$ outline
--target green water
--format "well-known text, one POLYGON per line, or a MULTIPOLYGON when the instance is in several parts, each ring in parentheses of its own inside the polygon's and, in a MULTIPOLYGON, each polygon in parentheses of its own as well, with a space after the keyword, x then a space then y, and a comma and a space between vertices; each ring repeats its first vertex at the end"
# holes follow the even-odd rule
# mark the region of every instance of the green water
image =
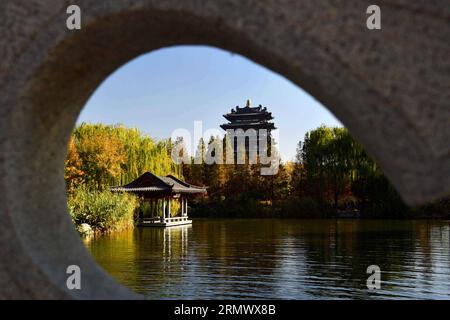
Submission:
POLYGON ((198 219, 190 226, 167 228, 137 228, 133 231, 100 237, 85 242, 98 263, 121 283, 138 292, 155 299, 274 299, 390 299, 394 298, 437 299, 450 299, 450 221, 409 221, 311 220, 226 220, 198 219), (369 290, 366 285, 367 274, 365 269, 370 265, 378 265, 381 269, 381 289, 369 290))

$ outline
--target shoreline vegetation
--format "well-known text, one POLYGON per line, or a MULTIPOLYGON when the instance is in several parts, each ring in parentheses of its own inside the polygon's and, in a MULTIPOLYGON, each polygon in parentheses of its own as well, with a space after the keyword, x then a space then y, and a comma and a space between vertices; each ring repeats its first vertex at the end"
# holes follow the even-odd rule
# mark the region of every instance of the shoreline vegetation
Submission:
POLYGON ((139 206, 139 201, 137 197, 126 193, 120 194, 114 194, 109 191, 92 191, 80 186, 73 194, 68 197, 68 207, 70 215, 79 233, 84 236, 88 236, 97 233, 118 232, 134 227, 135 221, 135 212, 139 206))
MULTIPOLYGON (((278 174, 271 176, 261 176, 260 171, 261 165, 194 164, 194 156, 188 164, 176 165, 170 157, 175 144, 184 143, 181 139, 173 142, 169 139, 157 141, 134 128, 127 128, 122 125, 111 125, 83 123, 76 127, 70 139, 65 164, 65 178, 68 197, 68 206, 71 217, 80 234, 104 233, 132 228, 137 214, 148 211, 134 195, 111 193, 108 187, 126 184, 148 171, 158 175, 172 174, 193 184, 208 187, 208 195, 190 202, 189 213, 191 217, 230 218, 328 218, 346 217, 396 219, 441 218, 450 218, 450 197, 416 208, 409 208, 403 201, 376 164, 366 153, 360 144, 352 138, 345 128, 321 126, 307 133, 303 141, 298 142, 296 160, 280 164, 278 174)), ((195 157, 203 157, 210 145, 200 138, 195 157)))

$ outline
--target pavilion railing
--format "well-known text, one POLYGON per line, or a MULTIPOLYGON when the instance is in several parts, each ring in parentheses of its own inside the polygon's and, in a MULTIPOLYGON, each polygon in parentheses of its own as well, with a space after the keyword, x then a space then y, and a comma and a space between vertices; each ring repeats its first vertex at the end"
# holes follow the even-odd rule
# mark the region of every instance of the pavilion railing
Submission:
POLYGON ((166 223, 171 222, 176 222, 187 221, 189 217, 185 216, 179 216, 177 217, 172 217, 163 219, 162 217, 144 218, 140 221, 140 223, 149 224, 153 223, 157 223, 166 222, 166 223))

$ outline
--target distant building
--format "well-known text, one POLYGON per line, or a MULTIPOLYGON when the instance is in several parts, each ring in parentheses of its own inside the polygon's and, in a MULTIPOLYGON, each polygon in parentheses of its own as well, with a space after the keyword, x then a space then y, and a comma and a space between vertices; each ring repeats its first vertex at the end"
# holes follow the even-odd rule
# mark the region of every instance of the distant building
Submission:
MULTIPOLYGON (((254 143, 250 143, 251 136, 245 135, 245 151, 248 156, 249 151, 255 151, 260 154, 261 141, 266 140, 267 149, 271 144, 271 130, 276 129, 273 122, 269 121, 273 119, 271 112, 268 112, 266 107, 260 105, 257 107, 251 107, 251 100, 247 100, 246 106, 241 108, 237 105, 235 109, 231 109, 231 112, 222 116, 230 122, 221 125, 220 127, 228 132, 229 129, 235 131, 241 129, 248 134, 252 129, 255 130, 256 134, 254 143)), ((235 134, 233 139, 235 156, 238 149, 238 139, 235 134)), ((267 152, 266 150, 262 150, 262 152, 267 152)))

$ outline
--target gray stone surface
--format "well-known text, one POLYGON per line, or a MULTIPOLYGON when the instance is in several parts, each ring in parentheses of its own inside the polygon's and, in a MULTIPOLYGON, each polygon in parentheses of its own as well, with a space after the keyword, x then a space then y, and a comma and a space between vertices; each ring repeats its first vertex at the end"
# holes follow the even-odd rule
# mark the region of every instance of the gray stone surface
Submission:
POLYGON ((359 0, 248 1, 236 0, 210 1, 181 0, 167 1, 123 0, 80 0, 75 2, 82 8, 82 31, 69 31, 65 26, 67 1, 53 0, 3 0, 0 4, 0 298, 140 298, 127 289, 115 283, 92 259, 77 235, 67 213, 63 174, 63 165, 66 143, 81 108, 100 82, 121 65, 139 55, 162 47, 180 44, 204 44, 220 47, 244 55, 282 75, 307 91, 331 110, 365 146, 368 151, 378 162, 405 199, 411 204, 418 204, 448 194, 450 190, 450 7, 447 0, 421 1, 396 0, 378 1, 382 11, 382 31, 369 31, 365 26, 367 2, 359 0), (80 265, 82 272, 82 289, 70 291, 66 287, 66 267, 71 264, 80 265))

